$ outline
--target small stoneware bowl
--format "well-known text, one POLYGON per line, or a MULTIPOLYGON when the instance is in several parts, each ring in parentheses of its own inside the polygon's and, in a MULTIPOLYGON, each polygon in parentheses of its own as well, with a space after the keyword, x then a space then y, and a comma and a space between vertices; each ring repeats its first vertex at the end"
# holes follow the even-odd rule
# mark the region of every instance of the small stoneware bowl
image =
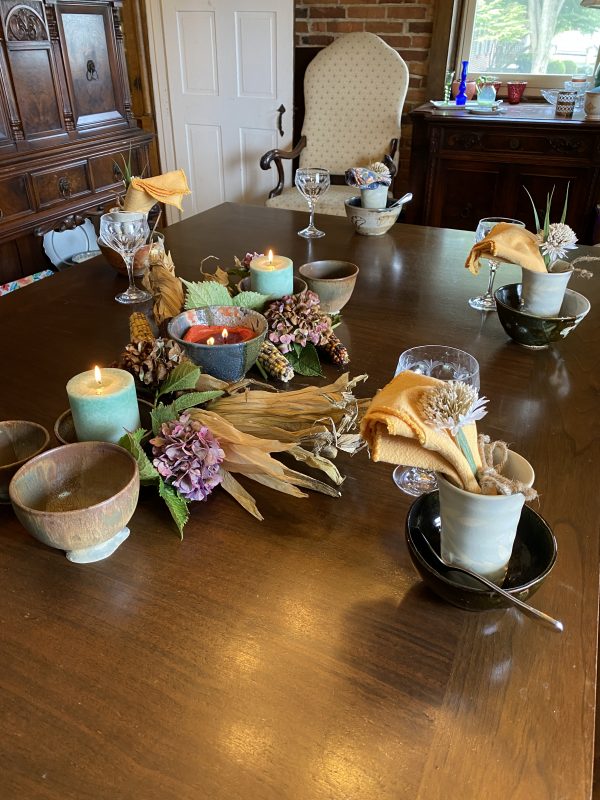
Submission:
POLYGON ((0 504, 9 502, 8 488, 12 477, 25 462, 45 450, 51 440, 48 431, 42 426, 34 422, 17 420, 0 421, 0 504))
POLYGON ((40 541, 52 547, 67 551, 67 558, 78 563, 86 563, 103 559, 112 553, 129 534, 127 524, 133 515, 137 504, 140 484, 138 468, 135 460, 125 449, 112 443, 96 442, 83 442, 59 447, 38 455, 19 469, 11 481, 9 492, 15 514, 29 533, 40 541))
POLYGON ((299 272, 306 281, 308 288, 319 296, 321 310, 327 313, 338 313, 347 303, 352 295, 359 271, 359 267, 350 262, 334 260, 321 260, 323 261, 309 262, 299 267, 299 272))
POLYGON ((523 311, 521 304, 521 284, 508 284, 496 290, 495 295, 498 317, 508 336, 521 345, 533 349, 544 349, 551 343, 566 337, 577 326, 590 310, 590 302, 582 295, 567 288, 559 315, 552 317, 542 317, 523 311))
MULTIPOLYGON (((71 410, 67 408, 57 419, 54 425, 54 435, 60 444, 69 444, 78 442, 71 410)), ((138 398, 138 404, 140 415, 141 426, 148 431, 152 430, 151 412, 153 408, 151 403, 145 400, 138 398)))
MULTIPOLYGON (((304 291, 308 288, 306 282, 300 278, 294 276, 293 281, 293 294, 299 294, 304 291)), ((246 291, 252 291, 251 286, 251 282, 250 277, 245 277, 238 282, 236 286, 239 292, 246 291)))
MULTIPOLYGON (((404 204, 399 204, 392 208, 387 208, 375 209, 362 207, 360 196, 350 198, 345 201, 345 209, 347 217, 354 227, 356 232, 362 235, 369 236, 377 236, 385 234, 396 222, 404 204)), ((397 201, 391 197, 388 201, 388 207, 397 201)))
POLYGON ((221 380, 232 382, 240 380, 255 363, 266 335, 268 327, 267 321, 264 316, 254 310, 233 306, 207 306, 182 312, 171 320, 167 327, 168 335, 180 344, 190 359, 207 373, 221 380), (216 326, 225 328, 246 327, 252 330, 254 334, 253 338, 239 343, 209 345, 184 341, 183 337, 187 330, 194 325, 216 326))
MULTIPOLYGON (((438 491, 420 496, 412 505, 407 516, 405 530, 406 541, 412 562, 425 583, 439 596, 454 605, 471 610, 506 607, 511 604, 499 595, 438 562, 422 539, 423 535, 427 538, 436 552, 440 553, 440 516, 438 491)), ((555 537, 546 522, 528 506, 523 506, 511 557, 502 587, 521 600, 525 600, 537 591, 551 571, 556 561, 557 547, 555 537)))

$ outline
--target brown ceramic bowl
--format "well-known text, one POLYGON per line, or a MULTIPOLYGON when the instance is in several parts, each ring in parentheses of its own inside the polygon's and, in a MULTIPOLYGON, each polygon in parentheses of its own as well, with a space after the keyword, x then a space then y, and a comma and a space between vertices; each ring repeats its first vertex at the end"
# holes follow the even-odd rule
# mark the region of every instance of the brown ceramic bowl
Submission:
POLYGON ((9 502, 8 488, 12 478, 19 468, 28 460, 45 450, 51 440, 48 431, 42 426, 33 422, 17 420, 9 420, 0 422, 0 502, 9 502))
POLYGON ((124 531, 137 506, 140 482, 136 461, 126 450, 116 444, 100 442, 83 442, 55 448, 39 455, 29 461, 16 472, 9 487, 9 494, 16 516, 29 533, 35 538, 49 546, 67 551, 67 557, 71 560, 83 562, 98 560, 110 554, 120 542, 113 546, 113 540, 124 531), (105 545, 108 549, 101 550, 100 545, 105 545))
MULTIPOLYGON (((67 408, 57 419, 54 425, 54 435, 60 444, 70 444, 78 442, 71 410, 67 408)), ((138 404, 140 415, 141 426, 148 431, 152 430, 151 412, 154 406, 149 402, 138 398, 138 404)))
POLYGON ((310 290, 314 292, 319 296, 321 310, 327 314, 332 313, 338 313, 347 303, 352 295, 359 271, 359 267, 350 262, 335 260, 322 260, 304 264, 298 270, 307 283, 310 290))
MULTIPOLYGON (((158 246, 164 254, 164 235, 156 233, 154 235, 158 241, 144 245, 135 253, 134 260, 133 273, 135 277, 141 277, 145 272, 148 266, 151 248, 158 246)), ((101 238, 97 237, 98 246, 107 262, 116 270, 123 275, 127 277, 127 271, 124 260, 119 253, 105 244, 101 238)))

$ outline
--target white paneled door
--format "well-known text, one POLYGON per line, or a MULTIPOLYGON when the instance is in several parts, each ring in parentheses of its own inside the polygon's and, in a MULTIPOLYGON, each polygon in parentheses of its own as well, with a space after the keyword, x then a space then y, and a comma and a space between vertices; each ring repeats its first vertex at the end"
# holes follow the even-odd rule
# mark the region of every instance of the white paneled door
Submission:
POLYGON ((274 148, 288 149, 292 143, 293 61, 293 0, 149 0, 148 11, 161 160, 165 171, 182 167, 188 177, 192 196, 184 201, 184 218, 226 201, 263 204, 276 181, 273 174, 260 169, 259 160, 262 153, 274 148), (281 105, 286 111, 280 116, 281 105))

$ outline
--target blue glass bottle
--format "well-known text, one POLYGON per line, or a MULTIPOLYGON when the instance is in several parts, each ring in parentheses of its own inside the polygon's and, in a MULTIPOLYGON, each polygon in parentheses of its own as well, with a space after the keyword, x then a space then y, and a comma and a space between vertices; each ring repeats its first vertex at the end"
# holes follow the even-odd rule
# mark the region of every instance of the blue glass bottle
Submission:
POLYGON ((459 106, 463 106, 467 103, 466 86, 468 67, 468 61, 462 61, 462 68, 460 81, 458 91, 455 102, 459 106))

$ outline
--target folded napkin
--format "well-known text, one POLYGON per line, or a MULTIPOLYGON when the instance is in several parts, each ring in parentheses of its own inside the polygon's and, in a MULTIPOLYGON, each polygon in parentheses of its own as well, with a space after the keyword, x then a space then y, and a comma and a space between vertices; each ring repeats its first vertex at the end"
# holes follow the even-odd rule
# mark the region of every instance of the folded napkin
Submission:
POLYGON ((355 167, 348 169, 345 173, 345 181, 347 185, 354 186, 363 189, 375 189, 381 186, 390 186, 391 182, 391 174, 388 169, 384 172, 374 170, 367 167, 355 167))
POLYGON ((477 275, 480 267, 479 258, 493 258, 506 263, 515 264, 535 272, 547 272, 543 257, 540 252, 540 243, 534 234, 519 226, 508 223, 498 223, 488 234, 485 238, 475 244, 468 255, 465 265, 473 274, 477 275))
MULTIPOLYGON (((420 416, 418 402, 425 389, 443 385, 443 381, 409 371, 404 371, 397 376, 374 397, 361 422, 361 433, 369 447, 372 460, 433 470, 442 473, 459 487, 474 493, 481 493, 481 489, 463 454, 447 430, 438 430, 426 424, 420 416)), ((468 442, 477 467, 482 467, 477 445, 477 432, 475 423, 469 423, 462 428, 468 442)))
POLYGON ((182 211, 182 200, 183 196, 191 193, 188 186, 184 170, 177 170, 154 177, 145 179, 137 178, 132 179, 124 199, 123 210, 128 211, 148 212, 157 201, 175 206, 182 211))

